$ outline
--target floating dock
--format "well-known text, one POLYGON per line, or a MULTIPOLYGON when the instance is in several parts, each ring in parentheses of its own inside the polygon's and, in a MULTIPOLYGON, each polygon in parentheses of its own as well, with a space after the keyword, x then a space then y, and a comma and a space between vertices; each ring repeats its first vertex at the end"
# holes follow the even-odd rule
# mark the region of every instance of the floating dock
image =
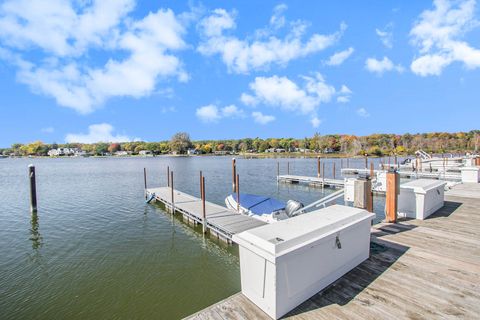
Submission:
POLYGON ((295 184, 306 184, 310 186, 319 187, 344 188, 344 179, 333 179, 318 177, 305 176, 293 175, 280 175, 276 178, 279 182, 295 184))
MULTIPOLYGON (((414 171, 409 171, 401 170, 397 171, 401 178, 421 178, 434 179, 445 180, 460 181, 461 177, 460 173, 456 173, 446 172, 448 173, 440 172, 432 172, 420 171, 416 172, 414 171)), ((371 172, 370 169, 345 168, 341 170, 342 175, 349 175, 368 174, 371 172)), ((374 170, 375 174, 383 170, 374 170)))
MULTIPOLYGON (((207 201, 205 202, 206 220, 207 220, 206 227, 210 233, 229 243, 232 243, 232 236, 237 233, 261 226, 267 223, 249 216, 241 214, 235 211, 219 205, 207 201)), ((202 215, 203 211, 201 199, 174 189, 173 194, 174 203, 173 206, 175 212, 183 214, 183 217, 189 221, 195 223, 203 224, 203 220, 202 215)), ((150 188, 146 189, 147 196, 154 195, 154 200, 163 204, 166 208, 171 210, 172 206, 172 189, 169 187, 161 187, 157 188, 150 188)))
MULTIPOLYGON (((477 211, 480 206, 480 184, 462 184, 447 192, 444 207, 425 220, 406 220, 391 224, 383 223, 372 227, 370 258, 323 290, 312 297, 283 317, 285 319, 407 319, 477 319, 480 312, 480 216, 477 211)), ((272 319, 240 293, 238 293, 187 318, 189 319, 272 319)))

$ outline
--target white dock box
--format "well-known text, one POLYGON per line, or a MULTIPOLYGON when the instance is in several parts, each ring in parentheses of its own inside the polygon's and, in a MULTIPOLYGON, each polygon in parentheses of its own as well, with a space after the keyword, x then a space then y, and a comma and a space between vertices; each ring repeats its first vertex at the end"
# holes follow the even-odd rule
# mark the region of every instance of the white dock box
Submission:
POLYGON ((463 183, 479 183, 480 181, 480 169, 479 167, 475 167, 471 166, 473 167, 463 167, 459 170, 461 170, 461 178, 463 183))
POLYGON ((426 179, 419 179, 411 181, 400 186, 400 194, 398 198, 398 215, 400 216, 418 219, 424 219, 444 206, 444 190, 446 183, 445 181, 426 179))
POLYGON ((233 236, 233 241, 239 244, 240 250, 241 285, 243 294, 270 316, 276 320, 339 278, 369 257, 371 221, 375 215, 364 210, 340 205, 334 205, 329 207, 285 220, 249 230, 233 236))

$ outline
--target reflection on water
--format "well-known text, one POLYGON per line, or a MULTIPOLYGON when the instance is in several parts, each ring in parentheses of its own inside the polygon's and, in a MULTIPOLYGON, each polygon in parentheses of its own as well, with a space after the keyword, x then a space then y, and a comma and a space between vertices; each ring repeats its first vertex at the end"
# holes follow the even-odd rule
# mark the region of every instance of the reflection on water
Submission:
MULTIPOLYGON (((222 205, 226 196, 231 192, 231 159, 226 157, 158 157, 154 158, 22 159, 0 159, 0 319, 102 319, 106 318, 125 319, 176 319, 190 314, 240 291, 240 278, 237 247, 226 245, 223 241, 203 235, 201 225, 193 226, 183 222, 181 218, 165 212, 158 205, 146 204, 144 199, 143 168, 147 168, 149 186, 166 186, 166 166, 175 171, 175 186, 182 192, 199 195, 198 173, 201 169, 207 181, 207 200, 222 205), (38 214, 29 215, 28 190, 27 165, 32 162, 36 167, 37 180, 38 214)), ((277 160, 283 173, 288 165, 291 174, 316 176, 317 166, 316 159, 237 159, 237 171, 241 178, 242 192, 272 196, 284 201, 295 199, 307 204, 335 191, 298 185, 277 184, 277 160)), ((336 176, 340 177, 341 163, 340 159, 327 159, 325 172, 330 175, 336 162, 336 176)), ((383 217, 383 198, 375 197, 375 209, 378 221, 383 217)), ((365 162, 361 158, 357 163, 350 159, 350 166, 363 166, 365 162)))
POLYGON ((42 237, 39 231, 39 222, 38 213, 34 211, 31 215, 31 218, 30 239, 32 242, 32 249, 37 250, 42 247, 42 237))

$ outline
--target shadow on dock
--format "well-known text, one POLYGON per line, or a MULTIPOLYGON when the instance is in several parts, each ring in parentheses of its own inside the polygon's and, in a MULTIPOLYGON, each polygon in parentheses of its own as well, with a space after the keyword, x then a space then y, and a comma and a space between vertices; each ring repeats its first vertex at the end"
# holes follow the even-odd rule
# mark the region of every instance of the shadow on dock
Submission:
MULTIPOLYGON (((370 257, 365 261, 329 286, 306 301, 290 312, 282 318, 286 318, 296 316, 332 305, 337 305, 342 306, 347 304, 355 298, 359 293, 364 292, 366 288, 395 263, 410 247, 395 244, 394 246, 387 245, 377 242, 372 239, 370 246, 370 257)), ((370 289, 370 293, 371 299, 367 298, 357 299, 362 305, 367 306, 374 304, 373 300, 381 299, 381 295, 376 295, 374 291, 370 289)), ((402 232, 407 230, 399 230, 402 232)))

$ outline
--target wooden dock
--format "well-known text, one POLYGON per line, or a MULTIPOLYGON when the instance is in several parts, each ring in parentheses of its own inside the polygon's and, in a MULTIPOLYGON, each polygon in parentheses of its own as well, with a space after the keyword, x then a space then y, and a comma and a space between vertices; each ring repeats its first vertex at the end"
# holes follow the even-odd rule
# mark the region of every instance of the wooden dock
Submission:
POLYGON ((299 184, 306 184, 310 186, 319 187, 344 188, 344 179, 334 179, 318 177, 305 176, 293 175, 279 175, 277 178, 278 181, 284 183, 299 184))
MULTIPOLYGON (((244 231, 261 226, 266 224, 266 223, 252 217, 244 215, 232 210, 230 210, 225 207, 206 201, 205 203, 207 226, 209 232, 230 243, 231 243, 232 235, 244 231)), ((194 223, 198 223, 203 224, 202 212, 203 212, 201 199, 174 189, 174 203, 175 213, 182 213, 184 218, 194 223)), ((171 188, 167 187, 161 187, 157 188, 150 188, 146 190, 148 195, 155 194, 155 200, 163 204, 168 209, 172 208, 171 196, 171 188)))
MULTIPOLYGON (((422 171, 414 172, 416 171, 409 171, 401 170, 397 171, 402 178, 423 178, 445 180, 460 181, 461 177, 460 173, 456 173, 448 172, 447 173, 435 171, 434 172, 422 171)), ((342 175, 348 175, 369 174, 371 169, 359 168, 361 169, 353 168, 345 168, 341 169, 342 175)), ((380 171, 378 170, 374 170, 374 174, 380 171)))
MULTIPOLYGON (((478 319, 480 314, 480 213, 480 184, 458 186, 446 194, 445 206, 426 220, 407 220, 392 224, 383 223, 372 227, 370 258, 326 288, 309 299, 285 316, 285 319, 451 319, 478 319)), ((187 318, 190 319, 270 319, 265 313, 240 293, 238 293, 187 318)))

